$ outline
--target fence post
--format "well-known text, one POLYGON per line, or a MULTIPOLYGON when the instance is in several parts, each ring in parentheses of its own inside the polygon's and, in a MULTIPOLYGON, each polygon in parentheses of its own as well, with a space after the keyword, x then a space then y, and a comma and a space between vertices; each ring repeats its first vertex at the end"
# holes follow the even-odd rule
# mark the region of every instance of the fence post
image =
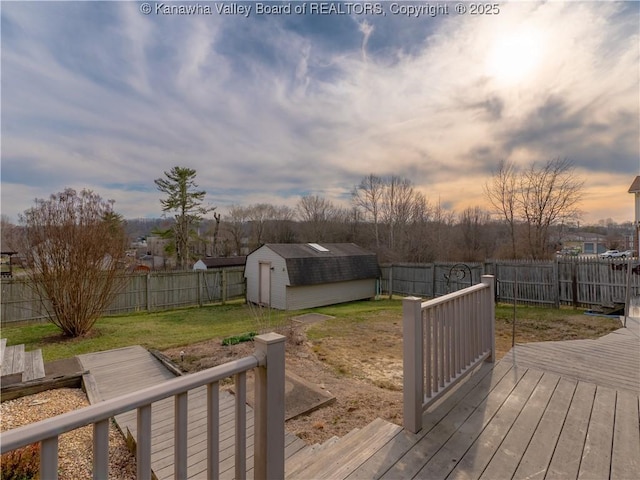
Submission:
POLYGON ((557 255, 553 262, 553 283, 554 281, 553 288, 553 292, 554 297, 553 299, 555 308, 560 309, 560 274, 559 261, 557 255))
POLYGON ((389 299, 391 300, 393 296, 393 265, 392 263, 389 267, 388 289, 389 293, 389 299))
POLYGON ((255 480, 279 479, 284 478, 284 452, 285 446, 284 439, 285 433, 284 429, 285 373, 285 336, 273 333, 269 333, 255 337, 256 356, 264 361, 256 368, 255 385, 254 430, 254 476, 255 480))
POLYGON ((403 301, 403 420, 404 428, 416 434, 422 427, 422 408, 424 397, 424 372, 422 320, 421 299, 416 297, 405 297, 403 301))
POLYGON ((204 271, 200 270, 196 270, 197 276, 197 298, 198 306, 202 308, 203 302, 202 288, 204 271))
POLYGON ((488 304, 488 310, 487 314, 490 322, 489 329, 491 350, 491 354, 486 361, 495 362, 496 358, 495 333, 495 277, 491 275, 482 275, 482 283, 489 287, 488 304))
POLYGON ((151 299, 151 273, 147 273, 146 278, 146 309, 148 313, 152 310, 151 299))
POLYGON ((227 278, 226 271, 223 267, 221 270, 221 292, 222 302, 223 306, 226 302, 227 296, 227 278))

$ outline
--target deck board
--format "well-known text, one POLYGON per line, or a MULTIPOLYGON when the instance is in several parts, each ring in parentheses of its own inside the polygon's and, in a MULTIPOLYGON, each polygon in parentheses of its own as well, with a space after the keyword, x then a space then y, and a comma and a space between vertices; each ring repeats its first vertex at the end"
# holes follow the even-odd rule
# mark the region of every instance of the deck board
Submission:
POLYGON ((578 477, 580 479, 588 480, 594 478, 607 478, 610 470, 616 399, 616 392, 610 388, 598 387, 596 391, 584 448, 582 455, 578 477))
MULTIPOLYGON (((636 477, 640 468, 640 332, 637 321, 628 319, 629 328, 619 330, 596 340, 577 340, 518 345, 497 364, 483 363, 423 413, 423 429, 414 435, 381 420, 314 454, 300 451, 305 448, 301 440, 287 434, 286 458, 293 458, 286 477, 306 478, 310 475, 318 478, 379 479, 439 478, 456 479, 592 479, 596 478, 627 479, 636 477), (299 458, 315 456, 320 462, 300 462, 299 458)), ((154 472, 161 478, 173 478, 173 398, 153 406, 154 424, 152 428, 154 472)), ((206 399, 204 388, 189 392, 189 444, 188 473, 191 478, 201 478, 206 467, 204 413, 201 409, 206 399)), ((222 391, 220 415, 220 478, 234 478, 234 400, 230 393, 222 391)), ((128 375, 118 376, 104 357, 97 357, 96 371, 104 371, 104 379, 120 379, 117 391, 124 389, 122 378, 130 382, 132 358, 144 364, 147 360, 138 352, 127 357, 120 351, 119 368, 128 369, 128 375)), ((253 411, 247 407, 247 471, 250 479, 253 472, 253 411)), ((135 435, 135 414, 125 413, 118 419, 135 435)))
POLYGON ((624 335, 618 340, 609 338, 600 340, 582 340, 518 344, 501 360, 505 362, 511 362, 520 366, 533 368, 556 373, 565 377, 618 389, 626 389, 640 394, 640 348, 638 348, 638 337, 631 335, 624 335))
POLYGON ((4 364, 3 363, 7 340, 6 338, 1 338, 0 341, 0 365, 4 364))
MULTIPOLYGON (((167 381, 176 377, 152 355, 140 346, 136 346, 78 356, 83 368, 89 371, 94 378, 99 398, 109 399, 167 381)), ((152 403, 152 468, 157 479, 174 479, 174 399, 172 397, 152 403)), ((188 478, 201 478, 206 468, 206 386, 191 390, 188 394, 188 478)), ((219 428, 220 432, 220 469, 221 477, 233 476, 235 457, 235 398, 230 392, 220 390, 219 428)), ((253 409, 246 405, 247 418, 247 472, 253 472, 253 409)), ((131 411, 116 416, 115 420, 121 430, 129 433, 135 438, 137 430, 136 411, 131 411)), ((290 456, 305 446, 303 441, 292 435, 287 434, 285 444, 289 446, 285 451, 290 456)))
POLYGON ((24 372, 25 362, 25 348, 24 344, 9 346, 4 348, 3 361, 1 368, 1 376, 16 374, 24 372))
POLYGON ((403 431, 348 476, 349 480, 386 478, 391 479, 528 479, 637 479, 640 466, 640 321, 628 319, 627 327, 595 340, 576 340, 519 345, 494 366, 493 371, 481 377, 477 375, 453 390, 438 404, 429 408, 423 415, 423 429, 415 435, 403 431))
POLYGON ((564 424, 550 464, 546 474, 552 478, 577 478, 584 445, 589 423, 596 388, 594 384, 580 382, 576 389, 564 424))
POLYGON ((45 377, 45 371, 41 348, 24 353, 24 369, 22 373, 22 381, 24 382, 45 377))

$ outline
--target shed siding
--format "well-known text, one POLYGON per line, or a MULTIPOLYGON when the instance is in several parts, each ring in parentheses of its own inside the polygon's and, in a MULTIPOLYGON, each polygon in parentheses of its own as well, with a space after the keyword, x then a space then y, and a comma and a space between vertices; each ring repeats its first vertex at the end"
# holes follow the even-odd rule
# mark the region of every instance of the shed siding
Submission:
POLYGON ((375 297, 376 287, 376 279, 366 279, 343 282, 339 282, 321 285, 300 286, 286 287, 287 300, 286 307, 287 310, 296 310, 315 307, 371 298, 375 297))
POLYGON ((247 280, 247 302, 259 303, 259 267, 260 263, 270 263, 272 268, 270 281, 271 289, 271 307, 279 309, 286 309, 286 286, 288 283, 288 276, 285 259, 280 256, 264 245, 247 257, 245 269, 245 276, 247 280))

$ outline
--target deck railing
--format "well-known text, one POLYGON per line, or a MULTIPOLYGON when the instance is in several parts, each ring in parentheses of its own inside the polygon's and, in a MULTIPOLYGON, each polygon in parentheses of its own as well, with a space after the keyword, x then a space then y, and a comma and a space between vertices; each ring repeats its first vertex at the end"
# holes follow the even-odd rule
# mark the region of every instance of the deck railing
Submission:
POLYGON ((425 409, 481 362, 485 360, 493 361, 495 354, 495 329, 494 280, 493 276, 483 276, 480 284, 424 302, 420 298, 408 297, 403 300, 403 359, 404 377, 403 384, 404 406, 404 427, 415 434, 422 428, 422 414, 425 409))
POLYGON ((187 451, 188 391, 206 385, 207 389, 207 479, 219 478, 219 381, 235 375, 236 390, 235 403, 235 479, 246 478, 246 372, 255 368, 254 447, 254 479, 284 478, 284 371, 285 337, 271 333, 255 337, 256 351, 253 355, 196 373, 184 376, 129 394, 92 405, 88 407, 2 433, 1 454, 37 442, 41 444, 40 478, 58 479, 58 438, 61 434, 93 423, 93 479, 108 479, 108 446, 110 418, 127 411, 137 410, 137 423, 136 454, 138 479, 151 479, 151 403, 173 396, 175 400, 174 449, 174 478, 187 479, 187 451))

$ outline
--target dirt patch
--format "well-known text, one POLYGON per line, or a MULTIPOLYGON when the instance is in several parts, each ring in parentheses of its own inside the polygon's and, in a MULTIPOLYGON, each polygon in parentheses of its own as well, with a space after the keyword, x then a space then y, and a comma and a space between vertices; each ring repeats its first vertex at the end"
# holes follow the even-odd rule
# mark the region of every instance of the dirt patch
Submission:
MULTIPOLYGON (((322 398, 335 397, 335 401, 304 415, 286 421, 286 429, 311 444, 322 442, 334 436, 343 436, 354 428, 361 428, 377 417, 381 417, 397 424, 402 423, 402 393, 395 388, 391 389, 378 387, 364 375, 355 376, 341 372, 335 368, 334 364, 327 362, 325 353, 316 353, 314 344, 307 339, 306 333, 307 325, 287 328, 286 363, 286 371, 300 378, 323 393, 322 398)), ((231 346, 222 346, 220 338, 212 340, 179 348, 166 350, 162 352, 187 372, 194 372, 249 355, 254 351, 253 341, 231 346), (181 361, 180 352, 184 353, 181 361)))
MULTIPOLYGON (((402 425, 402 313, 394 309, 364 313, 360 318, 330 318, 321 321, 289 327, 283 333, 287 336, 286 355, 286 369, 336 398, 335 402, 310 413, 286 422, 286 428, 309 443, 320 443, 334 436, 342 437, 354 428, 362 428, 377 417, 402 425)), ((516 342, 521 343, 536 341, 563 340, 578 338, 596 338, 620 327, 619 322, 580 315, 573 311, 560 310, 548 319, 532 317, 519 318, 516 330, 516 342)), ((221 346, 221 338, 163 352, 186 371, 193 372, 252 354, 254 347, 252 342, 226 347, 221 346), (184 351, 184 361, 180 361, 180 350, 184 351)), ((496 318, 497 360, 511 349, 511 323, 503 318, 496 318)))

